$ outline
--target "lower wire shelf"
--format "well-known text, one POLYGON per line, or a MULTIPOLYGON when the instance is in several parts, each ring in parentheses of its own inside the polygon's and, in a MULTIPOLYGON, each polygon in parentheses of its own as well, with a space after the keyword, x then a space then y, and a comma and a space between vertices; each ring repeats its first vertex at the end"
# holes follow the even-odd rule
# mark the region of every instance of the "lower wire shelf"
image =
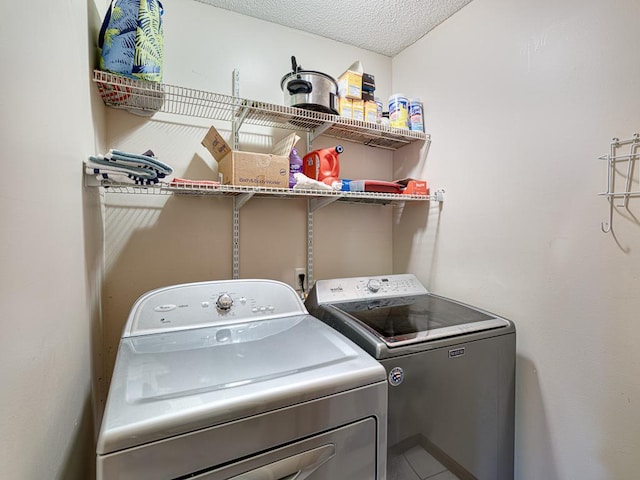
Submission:
POLYGON ((104 181, 93 180, 92 177, 87 177, 87 186, 102 187, 106 193, 146 195, 171 195, 224 196, 230 197, 241 196, 268 198, 293 198, 316 199, 321 202, 331 203, 335 201, 358 203, 383 204, 382 205, 403 203, 409 201, 442 201, 442 191, 438 191, 435 195, 396 194, 372 192, 350 192, 323 190, 309 190, 282 188, 247 186, 238 186, 182 183, 161 183, 154 185, 144 186, 104 181))
POLYGON ((233 249, 232 255, 233 261, 233 278, 239 278, 240 272, 240 224, 239 217, 242 206, 249 200, 255 197, 264 198, 307 199, 307 280, 311 285, 313 281, 313 212, 325 206, 338 201, 342 202, 375 205, 390 205, 402 208, 408 202, 426 202, 433 201, 444 202, 444 190, 438 190, 432 195, 398 194, 371 192, 350 192, 323 190, 300 190, 287 188, 232 186, 216 184, 211 182, 195 183, 183 183, 175 182, 144 186, 113 182, 105 180, 99 180, 91 176, 85 176, 85 186, 90 187, 100 187, 105 194, 164 195, 182 195, 232 197, 233 203, 233 237, 232 241, 233 249))

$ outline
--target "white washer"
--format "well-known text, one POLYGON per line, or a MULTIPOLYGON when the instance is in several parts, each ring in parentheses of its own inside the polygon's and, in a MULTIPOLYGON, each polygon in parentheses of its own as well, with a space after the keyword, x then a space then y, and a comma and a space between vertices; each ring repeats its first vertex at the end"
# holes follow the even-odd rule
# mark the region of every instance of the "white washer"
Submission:
POLYGON ((232 280, 185 284, 158 289, 144 295, 134 304, 121 339, 97 447, 97 480, 205 480, 242 479, 384 480, 386 467, 387 386, 385 369, 368 354, 322 322, 310 316, 294 290, 283 283, 266 280, 232 280))

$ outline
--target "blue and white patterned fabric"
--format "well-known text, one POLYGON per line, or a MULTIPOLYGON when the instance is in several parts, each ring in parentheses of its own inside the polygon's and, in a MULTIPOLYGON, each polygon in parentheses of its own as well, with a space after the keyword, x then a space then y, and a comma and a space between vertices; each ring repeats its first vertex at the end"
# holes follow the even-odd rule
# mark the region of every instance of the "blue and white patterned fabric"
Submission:
POLYGON ((132 78, 155 82, 162 82, 164 40, 162 23, 163 7, 159 0, 113 0, 104 18, 98 41, 100 52, 100 69, 106 71, 132 78))

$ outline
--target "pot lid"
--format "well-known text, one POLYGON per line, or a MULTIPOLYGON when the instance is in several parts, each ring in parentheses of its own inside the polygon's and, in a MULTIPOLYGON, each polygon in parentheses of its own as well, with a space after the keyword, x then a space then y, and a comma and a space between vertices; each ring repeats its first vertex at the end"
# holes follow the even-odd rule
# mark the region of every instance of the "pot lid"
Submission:
POLYGON ((280 83, 282 89, 284 86, 284 82, 293 76, 312 75, 317 75, 325 78, 331 81, 335 86, 337 91, 338 86, 337 82, 334 77, 331 76, 322 72, 310 70, 305 70, 299 65, 298 65, 294 55, 291 57, 292 67, 292 71, 288 73, 283 76, 280 83))

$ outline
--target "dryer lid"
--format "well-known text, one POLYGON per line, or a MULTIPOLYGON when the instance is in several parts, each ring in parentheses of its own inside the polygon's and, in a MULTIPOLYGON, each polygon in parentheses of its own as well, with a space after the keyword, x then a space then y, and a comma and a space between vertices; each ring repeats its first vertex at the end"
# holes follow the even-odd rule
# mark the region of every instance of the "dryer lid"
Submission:
POLYGON ((98 454, 104 454, 175 435, 231 421, 385 380, 385 369, 361 349, 315 318, 308 315, 296 316, 169 332, 136 337, 124 337, 121 341, 97 447, 98 454))

